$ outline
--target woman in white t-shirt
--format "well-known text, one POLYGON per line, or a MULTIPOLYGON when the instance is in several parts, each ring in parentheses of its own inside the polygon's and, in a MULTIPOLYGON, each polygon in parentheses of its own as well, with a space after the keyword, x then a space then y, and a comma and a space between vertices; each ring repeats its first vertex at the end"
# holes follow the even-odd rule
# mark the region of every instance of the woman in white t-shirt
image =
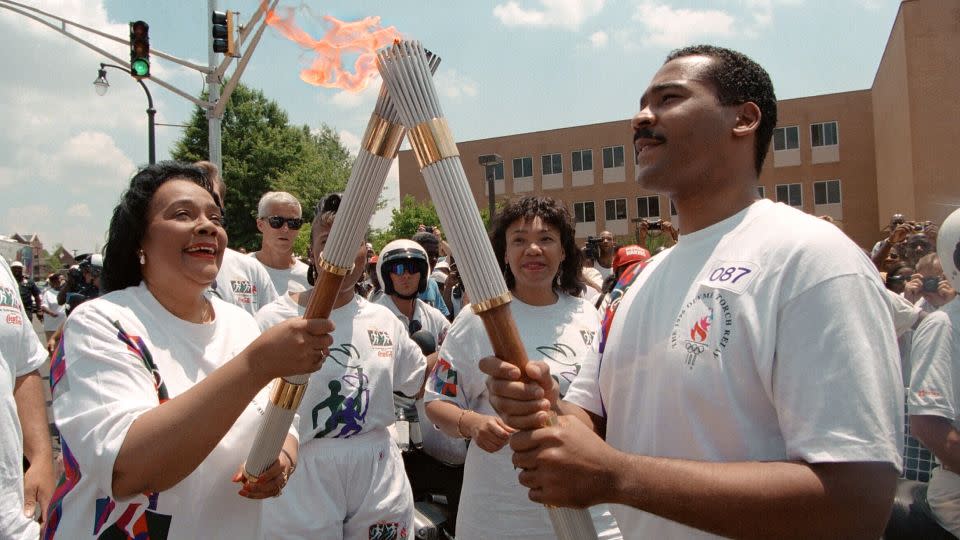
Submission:
POLYGON ((149 166, 135 175, 112 216, 104 257, 103 287, 106 294, 77 308, 68 319, 51 367, 54 418, 62 437, 65 473, 51 503, 45 538, 257 538, 260 533, 260 499, 278 495, 295 465, 298 447, 295 428, 287 437, 277 460, 255 483, 243 480, 241 466, 259 426, 268 397, 264 387, 276 377, 318 370, 331 342, 329 320, 287 322, 261 335, 252 317, 234 305, 203 295, 216 276, 227 241, 219 201, 212 195, 210 183, 199 169, 173 161, 149 166))
MULTIPOLYGON (((478 360, 494 354, 481 320, 472 310, 464 309, 454 322, 441 348, 438 361, 428 380, 425 398, 428 417, 448 435, 471 439, 467 457, 457 521, 457 538, 467 540, 481 538, 549 539, 555 537, 547 509, 529 500, 526 489, 520 485, 507 443, 512 430, 497 416, 489 403, 484 376, 478 368, 478 360)), ((491 237, 495 253, 513 297, 511 310, 529 359, 547 362, 560 381, 561 396, 579 370, 584 358, 595 353, 594 337, 599 326, 599 314, 593 306, 577 296, 580 291, 581 254, 575 243, 572 221, 564 206, 548 197, 526 197, 509 205, 498 215, 491 237)), ((620 536, 614 520, 605 506, 590 509, 602 538, 615 538, 620 536)))
MULTIPOLYGON (((410 339, 403 323, 386 307, 369 302, 355 292, 354 286, 364 273, 367 246, 362 242, 357 248, 353 269, 344 279, 330 316, 336 327, 333 333, 334 343, 321 369, 311 376, 299 408, 299 432, 301 443, 298 470, 281 498, 269 501, 264 506, 264 534, 266 538, 412 538, 414 529, 413 497, 399 450, 386 429, 395 421, 394 391, 412 397, 420 392, 425 375, 426 361, 418 346, 410 339)), ((302 292, 290 292, 258 311, 256 320, 264 331, 282 321, 302 317, 314 289, 302 292)), ((340 201, 339 194, 330 194, 318 205, 311 231, 312 253, 319 259, 331 230, 340 201)))

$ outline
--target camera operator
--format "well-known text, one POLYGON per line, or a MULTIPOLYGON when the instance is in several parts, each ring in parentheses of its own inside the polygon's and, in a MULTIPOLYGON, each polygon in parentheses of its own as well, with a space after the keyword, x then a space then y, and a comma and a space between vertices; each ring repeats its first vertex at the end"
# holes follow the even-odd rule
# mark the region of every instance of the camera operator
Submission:
POLYGON ((588 236, 583 251, 584 261, 582 273, 582 277, 585 283, 597 291, 601 291, 604 280, 613 273, 612 263, 617 246, 614 241, 613 233, 606 230, 600 233, 599 237, 588 236))
POLYGON ((649 220, 642 218, 636 223, 637 241, 638 245, 647 249, 650 253, 655 254, 664 249, 673 246, 678 240, 679 232, 670 221, 664 221, 659 219, 653 220, 649 220))
POLYGON ((936 311, 955 297, 957 293, 943 277, 943 272, 940 260, 936 253, 929 253, 919 259, 916 268, 916 272, 907 283, 904 289, 904 297, 927 312, 936 311))
POLYGON ((19 286, 19 292, 22 304, 28 317, 36 316, 38 321, 43 321, 43 315, 40 306, 42 305, 40 297, 40 291, 35 282, 31 279, 26 278, 23 274, 24 265, 18 261, 14 261, 9 265, 15 279, 19 286))

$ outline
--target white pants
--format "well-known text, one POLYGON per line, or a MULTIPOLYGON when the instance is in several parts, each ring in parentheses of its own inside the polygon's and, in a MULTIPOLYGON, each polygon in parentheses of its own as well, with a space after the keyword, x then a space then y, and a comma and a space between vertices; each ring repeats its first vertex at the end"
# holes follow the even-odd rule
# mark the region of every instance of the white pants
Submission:
POLYGON ((960 476, 941 467, 934 470, 928 486, 927 497, 928 503, 938 523, 955 536, 960 536, 960 476))
POLYGON ((390 539, 412 539, 414 508, 412 492, 404 468, 400 452, 385 428, 346 439, 309 439, 300 445, 297 469, 280 497, 265 500, 263 507, 263 538, 274 539, 289 539, 298 538, 347 540, 390 539))

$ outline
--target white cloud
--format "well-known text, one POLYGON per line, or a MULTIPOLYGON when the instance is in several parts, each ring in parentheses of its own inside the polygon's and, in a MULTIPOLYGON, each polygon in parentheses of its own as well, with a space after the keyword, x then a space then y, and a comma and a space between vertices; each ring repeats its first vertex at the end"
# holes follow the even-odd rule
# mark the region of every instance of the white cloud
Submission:
POLYGON ((346 149, 354 156, 358 155, 361 142, 361 137, 347 130, 340 130, 338 134, 341 142, 346 149))
POLYGON ((472 97, 477 95, 477 85, 473 80, 466 76, 462 75, 454 69, 440 69, 434 76, 434 80, 438 95, 442 98, 448 98, 454 100, 458 100, 463 97, 472 97))
POLYGON ((603 31, 597 31, 592 34, 589 38, 590 43, 594 49, 601 49, 605 47, 609 41, 609 37, 607 33, 603 31))
POLYGON ((66 211, 66 215, 69 217, 86 218, 91 217, 91 213, 90 209, 88 205, 84 203, 71 205, 66 211))
POLYGON ((632 18, 646 27, 645 38, 648 43, 659 46, 675 47, 691 43, 704 37, 727 37, 733 35, 735 24, 735 18, 725 11, 717 10, 676 9, 668 5, 649 0, 645 0, 637 6, 632 18))
POLYGON ((504 4, 500 4, 494 7, 493 13, 505 26, 560 27, 576 31, 585 20, 599 13, 605 4, 604 0, 539 0, 540 8, 527 8, 523 7, 515 1, 512 0, 504 4))
POLYGON ((329 103, 343 109, 350 109, 359 108, 370 109, 377 100, 378 95, 381 84, 379 78, 376 78, 362 90, 358 92, 352 92, 344 90, 339 91, 329 98, 329 103))

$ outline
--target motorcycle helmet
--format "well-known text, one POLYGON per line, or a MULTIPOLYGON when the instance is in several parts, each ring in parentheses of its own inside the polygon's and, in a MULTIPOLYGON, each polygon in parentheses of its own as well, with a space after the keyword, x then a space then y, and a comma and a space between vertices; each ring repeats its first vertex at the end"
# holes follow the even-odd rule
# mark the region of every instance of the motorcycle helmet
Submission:
POLYGON ((388 243, 381 251, 377 260, 376 273, 386 294, 399 296, 405 299, 413 298, 416 294, 409 297, 397 294, 388 273, 390 268, 394 263, 412 260, 420 274, 417 293, 421 293, 426 290, 429 264, 426 251, 416 242, 406 239, 399 239, 388 243))
POLYGON ((960 208, 952 212, 944 221, 939 231, 937 239, 937 251, 944 274, 954 289, 960 290, 960 208))

